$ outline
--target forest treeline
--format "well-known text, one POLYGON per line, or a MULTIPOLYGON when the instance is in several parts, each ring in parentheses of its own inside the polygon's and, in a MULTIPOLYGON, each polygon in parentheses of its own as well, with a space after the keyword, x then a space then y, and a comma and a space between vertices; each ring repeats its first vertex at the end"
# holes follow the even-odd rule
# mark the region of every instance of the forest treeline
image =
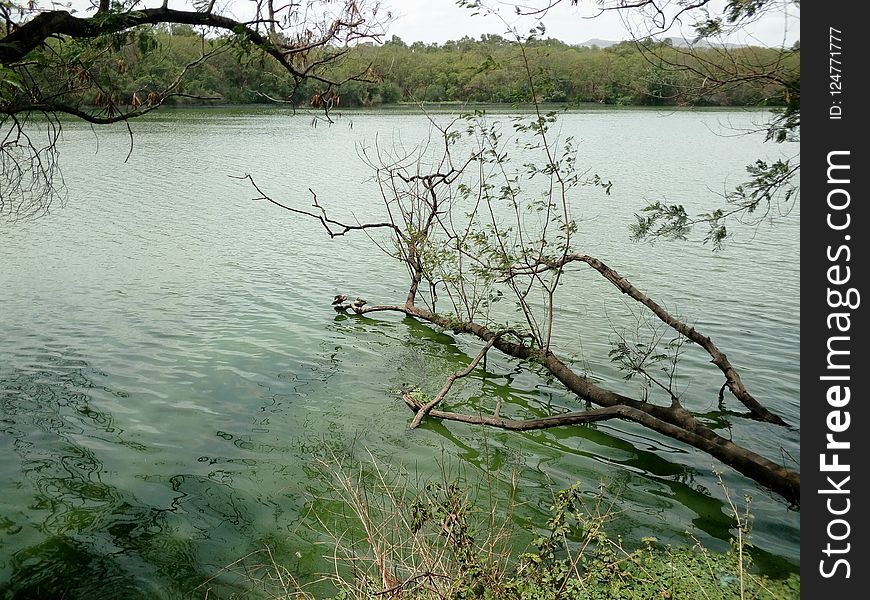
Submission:
MULTIPOLYGON (((381 45, 365 44, 354 47, 342 58, 332 79, 362 77, 344 82, 338 90, 328 90, 324 83, 308 79, 298 86, 274 60, 245 47, 244 40, 225 38, 204 39, 187 24, 155 27, 146 34, 140 31, 135 43, 121 44, 110 54, 100 58, 111 73, 112 89, 106 91, 117 105, 143 103, 170 85, 184 66, 195 61, 204 51, 216 53, 188 70, 176 96, 167 99, 167 104, 242 104, 290 101, 298 106, 317 105, 326 97, 340 107, 372 106, 402 102, 471 102, 494 103, 530 102, 533 88, 538 102, 596 103, 622 105, 782 106, 787 103, 782 85, 768 77, 747 77, 716 86, 706 74, 716 69, 773 72, 783 79, 799 79, 799 51, 755 47, 723 48, 710 47, 687 50, 663 41, 651 51, 641 51, 635 42, 624 42, 605 48, 572 46, 553 39, 531 41, 523 52, 516 43, 497 35, 484 35, 479 39, 466 38, 441 44, 405 43, 396 36, 381 45)), ((94 103, 106 103, 106 98, 97 98, 94 103)))

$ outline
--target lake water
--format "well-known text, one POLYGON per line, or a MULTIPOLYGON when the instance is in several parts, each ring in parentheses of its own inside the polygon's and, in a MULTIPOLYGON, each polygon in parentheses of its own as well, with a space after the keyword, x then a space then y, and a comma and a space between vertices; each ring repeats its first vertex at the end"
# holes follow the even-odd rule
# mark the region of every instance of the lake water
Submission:
MULTIPOLYGON (((320 226, 260 202, 240 176, 250 172, 272 196, 298 206, 310 205, 309 186, 337 216, 377 217, 380 200, 354 145, 368 141, 416 143, 427 136, 427 121, 417 114, 347 113, 331 127, 279 111, 166 111, 133 124, 135 150, 124 163, 130 140, 124 127, 93 130, 78 123, 66 123, 61 150, 69 201, 39 219, 0 226, 0 598, 153 598, 225 597, 251 586, 232 574, 206 582, 225 566, 263 547, 303 580, 329 567, 314 513, 330 489, 319 460, 327 446, 366 457, 369 450, 386 468, 403 467, 420 480, 438 476, 441 465, 473 482, 485 476, 496 496, 505 495, 513 472, 519 480, 516 525, 527 532, 543 520, 553 490, 578 482, 592 492, 605 480, 621 513, 611 527, 632 543, 649 534, 670 543, 692 543, 689 533, 715 549, 725 549, 734 523, 713 469, 721 470, 731 497, 753 496, 755 562, 773 574, 795 569, 799 559, 799 515, 778 498, 703 454, 630 424, 610 422, 588 427, 517 434, 431 420, 412 433, 397 391, 410 383, 434 393, 480 346, 395 316, 338 318, 329 305, 334 293, 361 295, 376 303, 401 302, 405 286, 401 267, 387 262, 363 235, 329 240, 320 226)), ((628 239, 632 214, 651 200, 668 199, 701 210, 745 176, 744 164, 784 150, 736 132, 764 119, 761 113, 726 111, 590 110, 563 115, 562 132, 580 140, 579 163, 614 183, 610 197, 588 188, 578 190, 573 209, 582 218, 580 250, 603 259, 647 293, 712 337, 739 369, 752 393, 796 427, 786 429, 734 417, 729 431, 732 438, 796 468, 799 455, 799 244, 797 208, 770 225, 740 230, 722 254, 688 243, 632 244, 628 239)), ((560 301, 555 347, 605 384, 625 392, 638 392, 607 359, 614 330, 632 323, 632 307, 596 272, 579 269, 571 273, 560 301)), ((530 373, 514 360, 491 359, 483 394, 501 394, 508 410, 540 405, 577 406, 558 386, 530 373)), ((713 413, 722 377, 698 348, 687 348, 678 386, 690 408, 713 413)), ((480 377, 456 392, 480 395, 480 377)))

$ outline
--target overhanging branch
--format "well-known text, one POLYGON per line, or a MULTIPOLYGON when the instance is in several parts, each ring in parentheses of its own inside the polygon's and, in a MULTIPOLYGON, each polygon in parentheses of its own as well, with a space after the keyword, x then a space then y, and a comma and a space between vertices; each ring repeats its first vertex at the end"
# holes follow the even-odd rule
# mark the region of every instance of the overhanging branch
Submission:
POLYGON ((66 11, 49 11, 41 13, 22 25, 0 40, 0 63, 8 66, 17 63, 51 37, 61 35, 85 39, 116 33, 141 25, 165 23, 209 27, 244 35, 248 41, 273 57, 289 72, 296 77, 313 79, 327 83, 332 83, 304 68, 299 70, 290 59, 293 55, 306 52, 312 45, 323 46, 334 37, 340 28, 352 29, 365 25, 365 20, 359 15, 355 21, 334 20, 322 38, 312 44, 296 46, 285 46, 267 38, 244 22, 210 12, 182 11, 160 7, 122 13, 98 13, 92 17, 80 18, 66 11))

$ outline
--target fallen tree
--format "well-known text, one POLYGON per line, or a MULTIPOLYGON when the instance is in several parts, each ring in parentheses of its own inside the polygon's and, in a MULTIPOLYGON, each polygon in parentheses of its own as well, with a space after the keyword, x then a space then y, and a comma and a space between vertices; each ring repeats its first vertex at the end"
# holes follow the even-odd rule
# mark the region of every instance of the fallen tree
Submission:
POLYGON ((485 344, 465 368, 453 374, 432 398, 419 390, 405 390, 401 397, 414 414, 412 429, 429 417, 518 431, 568 426, 612 419, 631 421, 705 452, 795 504, 799 505, 800 474, 722 436, 699 420, 677 391, 673 381, 680 350, 668 351, 690 342, 703 349, 724 379, 720 401, 726 388, 748 410, 747 417, 777 426, 785 426, 784 420, 762 404, 748 390, 738 372, 711 338, 672 314, 601 260, 575 250, 578 226, 571 209, 573 191, 584 184, 610 190, 610 182, 579 174, 575 164, 575 149, 570 138, 557 147, 549 130, 556 116, 537 112, 529 121, 514 120, 512 131, 506 136, 500 125, 475 114, 440 126, 432 120, 438 150, 433 153, 430 145, 404 156, 390 156, 377 147, 361 151, 375 172, 387 217, 382 222, 346 223, 331 216, 315 197, 311 208, 299 208, 274 200, 248 176, 260 199, 319 222, 332 238, 363 231, 408 271, 408 290, 403 303, 371 305, 361 298, 351 301, 343 294, 332 301, 337 312, 360 315, 382 312, 400 313, 456 333, 473 336, 485 344), (558 290, 574 265, 586 265, 654 317, 660 325, 653 344, 645 344, 622 337, 609 354, 622 370, 641 378, 653 392, 637 398, 616 393, 581 374, 551 347, 557 318, 558 290), (490 414, 467 414, 437 409, 456 380, 468 376, 493 349, 507 356, 538 365, 586 404, 586 409, 557 413, 541 418, 517 419, 504 417, 497 401, 490 414), (542 163, 525 162, 516 168, 507 148, 516 143, 523 154, 537 153, 542 163), (502 321, 495 304, 509 296, 516 304, 514 323, 502 321), (436 303, 445 298, 449 307, 439 311, 436 303), (675 336, 666 346, 664 330, 675 336), (379 240, 374 232, 381 230, 386 236, 379 240), (660 369, 662 363, 672 363, 671 369, 660 369))

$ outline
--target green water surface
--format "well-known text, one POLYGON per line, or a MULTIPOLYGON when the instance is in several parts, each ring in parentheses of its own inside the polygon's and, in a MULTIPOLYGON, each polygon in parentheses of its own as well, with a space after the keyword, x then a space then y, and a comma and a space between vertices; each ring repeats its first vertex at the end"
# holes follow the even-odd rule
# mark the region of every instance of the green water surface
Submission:
MULTIPOLYGON (((634 425, 619 422, 518 434, 432 421, 412 433, 397 391, 410 384, 435 392, 480 346, 397 316, 338 317, 329 305, 335 293, 363 294, 370 302, 393 303, 404 300, 404 273, 358 235, 330 240, 318 225, 257 201, 248 183, 231 177, 251 173, 274 197, 303 206, 311 203, 310 187, 338 217, 380 218, 378 192, 356 151, 359 143, 416 143, 428 135, 427 120, 420 115, 370 112, 345 115, 330 128, 301 113, 226 110, 164 112, 134 123, 133 154, 125 163, 130 140, 124 127, 98 130, 66 123, 60 153, 69 199, 42 218, 0 226, 0 598, 204 598, 248 591, 240 577, 215 576, 225 566, 265 546, 303 581, 328 568, 314 514, 330 487, 319 459, 327 446, 375 456, 389 469, 404 467, 424 481, 447 463, 472 482, 487 474, 496 495, 505 494, 515 473, 521 505, 510 517, 528 534, 543 523, 553 490, 579 481, 592 492, 603 479, 613 490, 619 517, 612 526, 630 542, 649 534, 672 543, 692 543, 686 531, 717 549, 725 549, 734 524, 713 470, 719 468, 734 498, 752 494, 756 562, 773 574, 796 568, 799 557, 799 517, 782 500, 703 454, 634 425)), ((723 379, 698 348, 687 349, 678 380, 687 405, 708 415, 721 433, 794 467, 799 459, 799 247, 797 210, 757 229, 741 229, 724 253, 687 243, 632 244, 627 240, 632 214, 652 200, 665 199, 701 210, 744 177, 747 162, 783 151, 754 136, 732 135, 765 118, 761 113, 733 112, 594 111, 566 113, 559 126, 580 141, 579 163, 613 182, 612 195, 579 189, 571 209, 581 218, 579 249, 602 259, 675 313, 690 319, 726 351, 752 392, 796 427, 781 428, 733 416, 728 426, 716 399, 723 379)), ((634 308, 593 270, 571 272, 560 298, 555 346, 579 368, 621 392, 638 393, 607 360, 614 329, 631 325, 634 308)), ((457 387, 452 407, 489 407, 498 395, 512 415, 578 405, 561 388, 514 361, 492 357, 485 373, 457 387)))

